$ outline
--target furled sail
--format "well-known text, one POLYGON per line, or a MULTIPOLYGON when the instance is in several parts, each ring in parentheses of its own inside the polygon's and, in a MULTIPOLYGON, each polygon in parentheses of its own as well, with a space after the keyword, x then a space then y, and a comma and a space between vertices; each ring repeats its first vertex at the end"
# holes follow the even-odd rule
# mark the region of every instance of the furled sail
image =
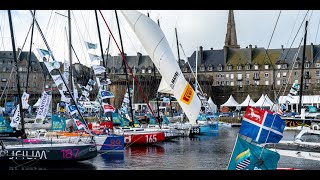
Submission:
POLYGON ((145 49, 148 54, 162 76, 163 80, 172 88, 174 96, 177 97, 177 100, 180 105, 191 123, 194 124, 199 114, 201 106, 201 103, 199 98, 196 94, 191 86, 184 77, 164 34, 157 24, 149 18, 143 14, 137 11, 129 10, 121 11, 125 18, 145 49))

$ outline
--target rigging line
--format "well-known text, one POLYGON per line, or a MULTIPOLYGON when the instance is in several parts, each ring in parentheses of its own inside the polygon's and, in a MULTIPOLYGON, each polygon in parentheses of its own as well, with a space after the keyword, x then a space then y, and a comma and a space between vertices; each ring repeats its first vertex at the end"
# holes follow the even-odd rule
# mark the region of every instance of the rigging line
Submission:
POLYGON ((113 35, 113 34, 110 29, 100 9, 99 11, 110 33, 120 53, 124 61, 124 62, 129 70, 139 90, 150 111, 151 112, 153 117, 156 118, 156 116, 155 116, 153 111, 149 104, 149 102, 147 98, 144 94, 139 84, 139 83, 136 78, 133 74, 132 70, 128 64, 124 55, 120 49, 120 48, 113 35))
MULTIPOLYGON (((51 22, 52 14, 53 14, 53 10, 51 10, 50 17, 49 18, 45 32, 45 35, 47 35, 49 27, 49 23, 51 22)), ((50 29, 51 29, 51 28, 50 27, 50 29)))
POLYGON ((316 43, 318 33, 319 29, 320 21, 320 17, 319 20, 316 34, 315 41, 314 42, 316 43))
MULTIPOLYGON (((78 37, 81 43, 80 42, 81 46, 81 47, 84 59, 87 59, 86 56, 84 48, 84 39, 81 32, 78 24, 74 14, 72 10, 71 12, 72 14, 74 19, 73 21, 75 24, 76 28, 78 32, 77 35, 78 33, 78 37)), ((85 62, 86 66, 88 64, 87 61, 85 62)))
MULTIPOLYGON (((1 35, 2 39, 1 37, 3 47, 5 51, 4 38, 4 30, 3 31, 0 27, 1 35)), ((5 23, 6 25, 4 18, 5 16, 3 12, 1 22, 1 27, 4 27, 2 28, 5 29, 5 23), (3 26, 2 25, 3 23, 3 26)))
POLYGON ((289 37, 285 47, 287 47, 292 34, 295 26, 297 22, 300 12, 300 9, 298 12, 298 16, 297 14, 296 19, 294 25, 292 29, 289 37))
POLYGON ((87 23, 84 18, 81 10, 80 12, 82 19, 84 22, 85 29, 88 34, 88 36, 91 43, 92 41, 92 40, 89 32, 87 27, 87 23))

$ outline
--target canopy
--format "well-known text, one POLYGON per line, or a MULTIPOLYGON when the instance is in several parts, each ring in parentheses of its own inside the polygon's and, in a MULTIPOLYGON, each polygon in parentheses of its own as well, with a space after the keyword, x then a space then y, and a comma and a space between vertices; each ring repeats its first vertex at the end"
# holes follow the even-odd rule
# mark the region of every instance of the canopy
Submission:
POLYGON ((223 104, 222 103, 221 108, 222 106, 233 107, 239 106, 239 103, 236 102, 232 95, 233 94, 231 94, 228 100, 223 104))
MULTIPOLYGON (((320 95, 303 95, 302 98, 302 104, 319 104, 320 102, 320 95)), ((292 98, 288 98, 289 101, 290 99, 290 104, 299 104, 299 96, 292 96, 292 98)), ((279 99, 279 104, 286 104, 287 96, 280 96, 279 99)))
POLYGON ((256 107, 272 107, 273 105, 272 101, 267 97, 269 96, 267 96, 263 94, 262 94, 260 98, 253 106, 256 107))
POLYGON ((217 111, 217 106, 213 101, 211 98, 212 97, 209 97, 208 102, 209 105, 212 111, 212 113, 216 113, 217 111))
POLYGON ((248 94, 245 100, 240 104, 238 105, 241 107, 245 107, 249 105, 250 106, 254 106, 255 102, 251 99, 250 95, 248 94))

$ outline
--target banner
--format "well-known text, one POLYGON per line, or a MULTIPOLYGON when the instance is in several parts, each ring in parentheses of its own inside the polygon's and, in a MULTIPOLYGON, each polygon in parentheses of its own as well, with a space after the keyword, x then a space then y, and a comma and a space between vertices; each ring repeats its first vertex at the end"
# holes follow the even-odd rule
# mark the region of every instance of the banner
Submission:
POLYGON ((44 91, 42 94, 40 104, 37 110, 37 113, 36 118, 34 122, 34 124, 42 124, 49 110, 50 105, 52 96, 48 94, 48 93, 44 91))
POLYGON ((266 143, 270 142, 277 143, 282 139, 285 126, 285 121, 282 120, 279 115, 275 114, 274 115, 269 113, 268 111, 248 106, 244 114, 241 126, 240 127, 239 134, 241 134, 252 139, 253 140, 259 143, 266 143))
POLYGON ((57 87, 61 84, 63 83, 63 81, 60 75, 51 75, 51 76, 57 87))
POLYGON ((56 61, 50 62, 44 61, 46 62, 43 62, 46 66, 48 70, 49 74, 53 69, 59 69, 60 67, 60 63, 56 61))
POLYGON ((13 129, 14 128, 18 129, 18 127, 20 123, 21 119, 20 114, 20 109, 19 104, 18 104, 15 110, 15 112, 13 116, 14 117, 10 117, 11 120, 10 125, 13 129))
POLYGON ((68 107, 68 110, 71 116, 72 115, 78 112, 77 111, 77 110, 75 105, 70 105, 66 106, 68 107))
POLYGON ((13 132, 13 129, 10 125, 8 121, 3 118, 3 116, 0 116, 0 133, 8 133, 13 132))
POLYGON ((248 142, 239 136, 238 135, 235 145, 230 161, 229 160, 228 170, 276 170, 278 162, 280 158, 280 156, 278 153, 265 148, 260 147, 254 144, 248 142))
POLYGON ((28 109, 29 108, 29 104, 28 103, 29 97, 30 95, 25 92, 23 92, 22 99, 22 108, 24 109, 28 109))
POLYGON ((100 74, 106 72, 106 68, 102 66, 96 65, 92 65, 92 69, 93 69, 95 75, 100 74))
POLYGON ((112 98, 114 97, 113 93, 109 91, 102 90, 99 92, 100 94, 101 99, 112 98))
POLYGON ((39 56, 40 54, 42 61, 45 56, 48 61, 51 56, 52 56, 52 52, 51 52, 48 50, 37 48, 37 50, 39 54, 39 56))
POLYGON ((61 131, 65 130, 66 124, 66 119, 55 115, 52 115, 52 123, 51 130, 61 131))

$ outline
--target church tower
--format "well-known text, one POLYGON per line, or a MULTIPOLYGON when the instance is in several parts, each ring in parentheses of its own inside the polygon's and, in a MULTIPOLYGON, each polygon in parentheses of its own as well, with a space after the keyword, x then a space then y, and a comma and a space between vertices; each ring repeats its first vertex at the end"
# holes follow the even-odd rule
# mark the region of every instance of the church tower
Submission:
POLYGON ((227 27, 227 31, 225 41, 225 46, 229 47, 230 48, 240 48, 240 47, 237 43, 236 29, 235 24, 234 18, 234 14, 233 10, 229 10, 228 20, 227 27))

